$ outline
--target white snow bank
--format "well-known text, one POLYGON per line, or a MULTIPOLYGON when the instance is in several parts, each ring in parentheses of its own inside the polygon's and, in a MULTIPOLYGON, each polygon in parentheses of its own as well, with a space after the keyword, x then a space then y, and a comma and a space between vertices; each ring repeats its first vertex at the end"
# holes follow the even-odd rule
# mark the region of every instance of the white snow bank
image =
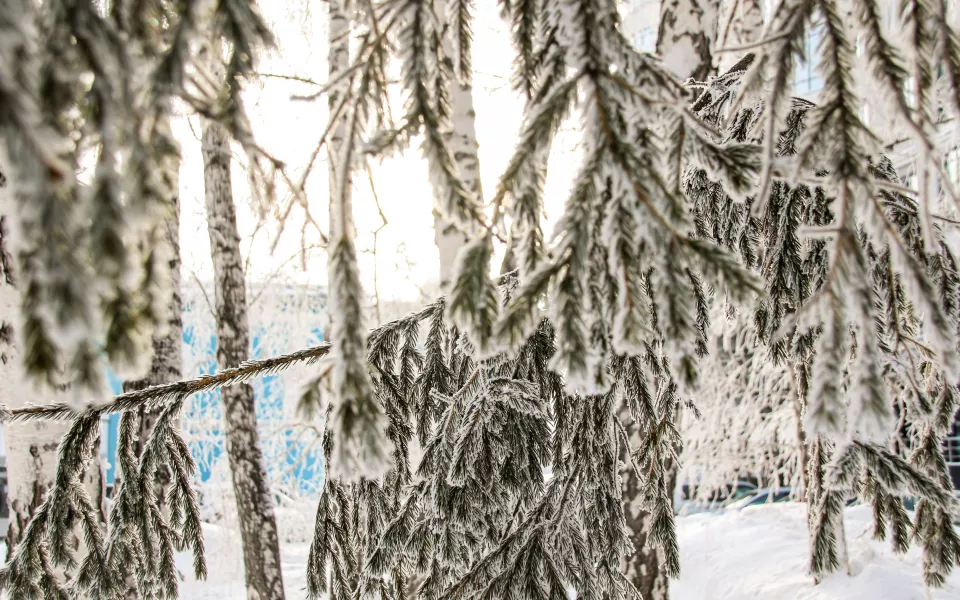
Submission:
MULTIPOLYGON (((870 508, 863 506, 848 508, 845 514, 851 573, 837 572, 815 587, 807 573, 808 543, 805 522, 805 505, 798 502, 757 506, 716 514, 701 514, 677 518, 682 567, 681 579, 671 582, 670 600, 753 600, 760 598, 777 600, 927 600, 922 584, 921 550, 913 547, 906 555, 894 555, 888 542, 873 542, 870 508)), ((180 598, 192 600, 246 600, 238 531, 212 525, 204 525, 209 577, 205 582, 194 581, 192 575, 192 556, 180 553, 177 557, 178 567, 187 579, 180 586, 180 598)), ((283 574, 288 600, 306 599, 305 568, 309 546, 305 543, 285 543, 282 548, 283 574)), ((929 600, 960 599, 960 569, 952 574, 944 588, 931 593, 929 600)), ((5 556, 5 546, 0 540, 0 556, 5 556)))
POLYGON ((702 514, 678 518, 678 532, 681 555, 681 579, 671 583, 671 600, 752 600, 756 598, 783 600, 942 600, 960 598, 960 571, 953 572, 945 587, 926 597, 922 582, 921 549, 914 547, 904 555, 893 554, 889 541, 876 542, 872 538, 871 509, 865 505, 846 509, 845 520, 850 562, 850 576, 842 571, 831 575, 816 587, 808 573, 808 541, 805 520, 805 503, 784 503, 751 507, 717 514, 702 514))
MULTIPOLYGON (((807 572, 808 544, 805 522, 805 505, 799 502, 757 506, 716 514, 701 514, 677 518, 682 567, 681 579, 671 582, 670 600, 753 600, 760 598, 777 600, 927 600, 922 584, 921 550, 913 547, 906 555, 894 555, 889 542, 873 542, 870 507, 862 506, 846 509, 846 525, 851 573, 837 572, 815 587, 807 572)), ((207 582, 192 582, 190 556, 178 555, 178 565, 188 579, 181 586, 181 598, 201 600, 245 600, 243 574, 238 532, 208 525, 204 529, 210 575, 207 582)), ((283 572, 288 600, 305 599, 305 567, 309 545, 304 543, 285 543, 282 548, 283 572)), ((960 599, 960 569, 950 576, 945 588, 932 592, 930 600, 960 599)))
MULTIPOLYGON (((203 529, 208 571, 208 578, 204 581, 196 581, 193 576, 192 555, 188 553, 178 553, 176 559, 177 567, 186 578, 180 585, 180 598, 184 600, 247 600, 244 579, 242 551, 239 531, 214 525, 204 524, 203 529)), ((309 543, 286 543, 281 546, 282 575, 284 582, 287 600, 302 600, 307 597, 306 586, 306 564, 309 551, 309 543)))

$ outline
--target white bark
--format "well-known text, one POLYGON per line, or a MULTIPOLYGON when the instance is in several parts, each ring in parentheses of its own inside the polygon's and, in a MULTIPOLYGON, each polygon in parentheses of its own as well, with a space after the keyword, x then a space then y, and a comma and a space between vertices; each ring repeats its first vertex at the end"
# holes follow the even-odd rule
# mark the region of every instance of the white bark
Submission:
MULTIPOLYGON (((8 487, 9 526, 6 535, 7 559, 11 556, 21 539, 26 526, 52 486, 56 475, 58 444, 71 425, 68 421, 37 421, 9 423, 4 425, 8 487)), ((30 404, 46 404, 65 401, 64 394, 47 387, 41 387, 25 377, 16 340, 16 330, 19 319, 20 294, 16 286, 16 269, 10 247, 10 225, 15 207, 13 196, 13 176, 7 177, 5 152, 0 146, 0 403, 12 409, 30 404)), ((84 477, 91 498, 98 498, 103 519, 103 488, 101 464, 98 456, 88 468, 84 477)), ((81 557, 83 553, 81 538, 75 535, 73 543, 81 557)))
POLYGON ((662 59, 666 67, 682 80, 692 78, 698 81, 705 81, 707 77, 715 73, 713 62, 714 43, 717 35, 717 17, 719 0, 666 0, 661 4, 660 23, 656 52, 662 59))
MULTIPOLYGON (((226 446, 240 525, 247 593, 250 600, 282 600, 284 596, 277 528, 256 419, 254 391, 249 384, 225 387, 220 392, 224 410, 226 446)), ((211 252, 214 266, 218 365, 220 369, 235 367, 249 358, 249 334, 245 280, 233 199, 230 166, 231 155, 228 136, 220 124, 206 122, 203 129, 202 150, 204 160, 205 194, 211 252)))
MULTIPOLYGON (((354 236, 352 216, 352 172, 351 168, 340 169, 339 161, 341 157, 346 129, 346 116, 342 114, 331 132, 328 148, 328 174, 330 197, 329 231, 330 247, 334 247, 335 240, 343 236, 354 236), (334 201, 340 192, 339 185, 343 185, 342 202, 334 201), (349 222, 348 227, 343 231, 344 216, 349 222), (344 182, 339 182, 340 177, 344 178, 344 182)), ((343 0, 329 0, 328 5, 328 33, 329 39, 328 68, 331 79, 337 76, 349 66, 349 22, 343 8, 343 0)), ((339 103, 343 90, 342 86, 333 89, 327 98, 331 117, 339 103)))
MULTIPOLYGON (((645 510, 642 499, 641 483, 627 453, 627 447, 620 446, 620 459, 622 466, 620 473, 624 502, 624 513, 630 541, 633 546, 633 553, 625 557, 621 566, 624 576, 641 593, 643 600, 668 600, 669 580, 661 566, 664 560, 662 551, 654 546, 650 540, 652 519, 650 512, 645 510)), ((618 409, 620 421, 624 422, 631 448, 638 448, 642 443, 638 426, 634 423, 628 407, 623 402, 618 409)))
MULTIPOLYGON (((720 5, 719 26, 716 45, 717 49, 738 47, 758 41, 762 35, 764 23, 763 4, 762 0, 723 0, 720 5)), ((718 71, 723 74, 745 56, 746 51, 728 52, 717 53, 718 71)))
MULTIPOLYGON (((53 484, 56 471, 58 443, 70 425, 60 421, 39 421, 35 423, 16 423, 4 425, 7 448, 7 460, 9 527, 6 534, 7 554, 8 560, 22 538, 25 528, 53 484)), ((9 361, 3 368, 3 400, 11 409, 26 403, 21 399, 32 398, 45 404, 55 399, 38 397, 23 381, 15 382, 16 375, 11 376, 18 368, 9 369, 9 361)), ((8 360, 12 358, 7 351, 8 360)))
MULTIPOLYGON (((475 122, 475 114, 472 91, 472 73, 468 80, 461 82, 454 74, 452 32, 452 27, 448 26, 444 28, 445 67, 451 75, 450 82, 451 115, 452 127, 444 136, 454 158, 465 186, 474 193, 476 198, 482 199, 482 191, 479 167, 478 145, 475 122)), ((440 267, 439 273, 441 289, 447 291, 453 277, 458 254, 469 240, 451 221, 435 210, 434 215, 435 241, 439 251, 440 267)))

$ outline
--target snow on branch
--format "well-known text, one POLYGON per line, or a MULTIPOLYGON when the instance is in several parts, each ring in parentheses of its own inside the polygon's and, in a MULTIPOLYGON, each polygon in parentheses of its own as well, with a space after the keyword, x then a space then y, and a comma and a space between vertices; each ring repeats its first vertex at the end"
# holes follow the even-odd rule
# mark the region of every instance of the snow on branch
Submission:
POLYGON ((35 381, 54 386, 70 385, 78 408, 105 391, 104 361, 122 375, 142 372, 153 331, 164 323, 170 285, 159 266, 167 261, 171 250, 164 237, 165 218, 172 213, 181 151, 170 127, 176 97, 200 113, 225 124, 247 151, 258 189, 273 190, 271 176, 283 166, 256 144, 242 103, 243 79, 252 75, 258 52, 272 44, 272 35, 250 0, 222 0, 205 12, 202 1, 135 3, 125 8, 105 9, 102 2, 55 0, 41 4, 20 0, 2 0, 0 12, 11 16, 0 24, 0 101, 8 108, 0 117, 17 207, 12 219, 23 319, 18 331, 25 372, 35 381), (202 68, 199 54, 207 35, 230 48, 223 82, 202 68), (86 186, 76 175, 87 156, 96 158, 86 186))
POLYGON ((4 422, 40 419, 70 419, 87 414, 96 416, 127 411, 143 407, 157 408, 166 404, 183 400, 194 394, 225 386, 243 383, 255 378, 277 373, 297 364, 313 364, 331 352, 331 344, 325 343, 318 346, 271 358, 246 361, 238 367, 199 377, 122 393, 108 403, 92 406, 86 411, 78 413, 70 404, 60 403, 38 406, 28 406, 4 412, 4 422))
MULTIPOLYGON (((826 87, 819 104, 793 99, 775 121, 777 144, 763 149, 771 180, 760 195, 739 203, 730 183, 701 164, 687 173, 683 189, 692 204, 697 235, 725 247, 762 277, 765 293, 750 313, 736 314, 746 307, 729 305, 726 326, 758 338, 742 348, 721 329, 712 331, 711 355, 700 366, 710 381, 724 380, 698 403, 706 422, 687 426, 686 461, 709 472, 697 481, 707 493, 730 483, 744 471, 779 484, 798 485, 811 510, 811 568, 818 577, 837 568, 843 533, 840 515, 847 498, 854 495, 874 504, 876 532, 892 532, 896 548, 905 548, 903 495, 909 493, 925 498, 914 525, 925 556, 924 576, 928 586, 940 586, 960 552, 947 498, 951 484, 940 448, 956 410, 957 343, 957 263, 944 228, 925 223, 924 197, 914 199, 895 187, 899 180, 889 158, 870 154, 870 134, 856 113, 850 69, 852 49, 834 6, 816 2, 825 22, 822 63, 826 87), (749 366, 749 370, 730 369, 731 358, 749 366), (737 320, 753 316, 752 328, 737 320), (890 444, 895 453, 878 450, 890 444), (813 172, 814 180, 797 174, 813 172)), ((776 84, 782 65, 761 67, 779 52, 790 52, 790 38, 805 21, 794 11, 810 9, 803 0, 788 0, 778 9, 782 35, 772 38, 763 57, 748 56, 729 72, 707 83, 693 109, 704 122, 721 128, 726 140, 764 140, 770 133, 773 98, 746 101, 751 86, 768 74, 776 84)))

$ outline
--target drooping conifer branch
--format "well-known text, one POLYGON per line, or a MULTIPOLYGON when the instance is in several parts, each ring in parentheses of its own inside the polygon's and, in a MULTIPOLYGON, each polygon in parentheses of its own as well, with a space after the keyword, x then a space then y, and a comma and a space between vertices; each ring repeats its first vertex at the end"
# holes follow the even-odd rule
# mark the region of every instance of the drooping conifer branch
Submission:
MULTIPOLYGON (((212 390, 224 386, 246 382, 258 377, 274 374, 298 364, 313 364, 328 354, 331 346, 328 342, 315 347, 272 358, 246 361, 237 368, 223 370, 213 374, 199 376, 197 378, 159 385, 120 394, 108 403, 94 406, 88 409, 88 413, 100 416, 107 414, 129 411, 147 405, 159 407, 170 402, 183 400, 194 394, 212 390)), ((6 412, 5 420, 18 421, 37 419, 71 419, 78 416, 76 410, 66 402, 41 406, 30 406, 6 412)))
MULTIPOLYGON (((897 548, 904 547, 902 494, 910 493, 925 496, 925 509, 916 515, 917 542, 924 547, 924 577, 929 586, 940 586, 956 555, 956 535, 950 522, 949 478, 939 448, 952 420, 941 415, 956 412, 955 393, 941 383, 955 377, 958 282, 955 257, 945 241, 947 233, 934 224, 926 234, 922 204, 884 183, 898 181, 889 159, 866 157, 863 126, 850 104, 849 48, 835 12, 824 6, 827 32, 822 49, 834 56, 825 72, 829 87, 822 106, 794 100, 778 135, 777 158, 795 158, 817 172, 817 182, 773 180, 767 197, 738 205, 720 182, 700 168, 689 172, 684 189, 694 205, 698 235, 723 245, 762 274, 767 292, 753 314, 757 336, 769 347, 770 375, 785 368, 794 379, 789 385, 798 396, 798 444, 813 438, 805 496, 810 505, 811 567, 817 578, 838 567, 844 501, 856 495, 873 503, 877 532, 892 533, 897 548), (898 453, 880 450, 893 435, 898 453), (826 146, 837 157, 836 163, 822 162, 826 146), (901 421, 894 432, 894 413, 901 421)), ((768 104, 737 104, 737 84, 755 58, 751 57, 707 86, 694 109, 709 123, 726 123, 726 136, 742 139, 763 138, 768 104)), ((735 382, 732 397, 750 404, 749 387, 735 382)))
POLYGON ((198 66, 197 49, 203 23, 202 1, 133 3, 115 2, 108 7, 90 0, 58 0, 41 3, 7 0, 0 9, 8 17, 0 25, 5 43, 0 54, 0 96, 11 109, 0 116, 11 158, 18 204, 16 256, 20 263, 23 322, 19 328, 25 369, 32 378, 54 385, 71 384, 77 405, 99 395, 105 387, 104 360, 109 361, 115 372, 138 370, 149 349, 152 331, 163 323, 167 282, 158 268, 170 251, 159 232, 171 202, 170 171, 178 161, 179 147, 167 125, 177 96, 202 113, 225 123, 251 156, 251 172, 263 175, 254 189, 271 190, 264 172, 277 170, 279 164, 255 143, 241 100, 242 80, 252 75, 258 53, 273 40, 254 4, 246 0, 218 1, 213 11, 218 42, 226 41, 230 49, 225 86, 198 66), (76 177, 82 155, 97 156, 89 185, 83 185, 76 177))

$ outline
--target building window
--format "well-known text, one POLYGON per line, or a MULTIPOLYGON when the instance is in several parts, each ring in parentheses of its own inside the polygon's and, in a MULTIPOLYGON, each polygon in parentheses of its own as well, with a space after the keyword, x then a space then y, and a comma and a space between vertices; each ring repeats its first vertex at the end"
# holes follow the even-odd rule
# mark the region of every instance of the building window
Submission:
POLYGON ((918 177, 916 173, 911 173, 903 178, 903 182, 905 186, 913 190, 918 190, 918 177))
POLYGON ((804 45, 804 53, 806 60, 799 62, 796 67, 794 78, 794 92, 800 96, 808 96, 814 94, 823 88, 823 80, 817 69, 817 53, 820 37, 820 26, 814 26, 807 34, 804 45))
POLYGON ((916 83, 915 77, 910 76, 904 83, 904 96, 908 106, 915 107, 917 102, 916 83))
POLYGON ((952 429, 949 435, 944 438, 943 447, 945 459, 948 465, 953 466, 960 466, 960 421, 955 421, 952 429))
POLYGON ((948 175, 950 182, 955 188, 960 186, 960 147, 956 147, 946 153, 945 160, 945 169, 948 175))
POLYGON ((653 53, 655 51, 658 34, 658 31, 656 27, 649 26, 641 29, 635 36, 634 43, 637 49, 643 52, 653 53))

